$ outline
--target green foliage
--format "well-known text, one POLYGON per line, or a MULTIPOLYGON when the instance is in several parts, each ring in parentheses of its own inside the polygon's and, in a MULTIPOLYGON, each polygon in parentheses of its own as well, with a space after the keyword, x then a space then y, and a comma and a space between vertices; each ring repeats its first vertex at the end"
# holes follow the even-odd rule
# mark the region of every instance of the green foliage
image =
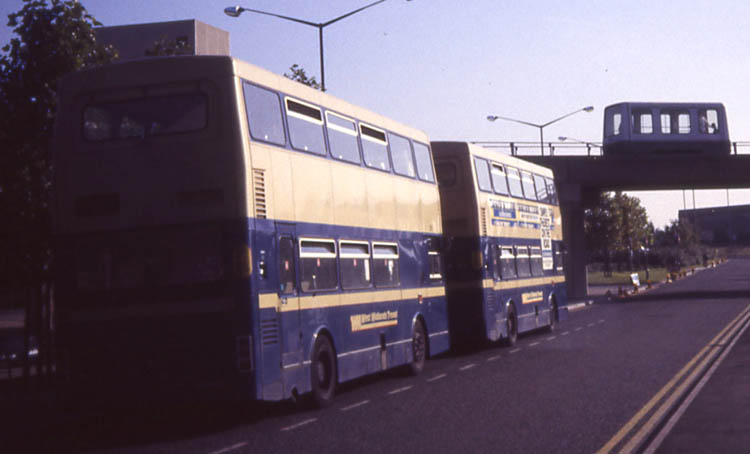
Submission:
POLYGON ((284 76, 288 78, 309 86, 316 89, 321 89, 321 85, 316 81, 315 77, 308 77, 304 69, 296 64, 294 64, 289 68, 292 74, 284 73, 284 76))
POLYGON ((602 193, 598 204, 585 212, 584 225, 587 241, 588 250, 602 258, 605 263, 606 269, 609 270, 609 261, 612 253, 624 254, 628 257, 632 257, 632 252, 648 246, 653 236, 653 225, 649 223, 645 208, 640 205, 639 199, 627 195, 620 192, 613 193, 602 193))
POLYGON ((116 57, 114 49, 96 44, 93 26, 99 24, 79 2, 71 0, 25 0, 21 10, 8 16, 8 26, 13 28, 15 36, 2 49, 0 56, 0 218, 4 220, 0 225, 0 286, 36 279, 49 266, 51 235, 49 208, 51 181, 50 146, 57 107, 57 82, 60 77, 70 72, 105 63, 116 57))

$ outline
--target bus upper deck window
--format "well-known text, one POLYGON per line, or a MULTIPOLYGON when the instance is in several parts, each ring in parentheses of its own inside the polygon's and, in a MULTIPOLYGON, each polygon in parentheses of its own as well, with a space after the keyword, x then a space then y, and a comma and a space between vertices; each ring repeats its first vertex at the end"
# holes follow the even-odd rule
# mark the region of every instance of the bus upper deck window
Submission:
POLYGON ((286 141, 282 117, 281 104, 279 97, 275 92, 244 82, 243 89, 246 111, 251 137, 254 139, 281 145, 285 145, 286 141))
POLYGON ((321 110, 317 107, 306 103, 288 98, 286 98, 287 114, 290 138, 293 147, 296 149, 322 155, 326 155, 326 150, 323 132, 323 123, 321 110))
POLYGON ((542 202, 547 203, 551 203, 549 199, 547 185, 545 179, 541 176, 534 174, 533 176, 536 188, 537 194, 537 199, 542 202))
POLYGON ((393 168, 396 173, 403 176, 414 178, 416 175, 411 144, 408 139, 389 132, 388 135, 388 139, 390 144, 391 158, 393 164, 393 168))
POLYGON ((336 159, 359 164, 361 161, 357 136, 357 131, 354 121, 331 112, 326 112, 328 137, 331 154, 336 159))
POLYGON ((521 173, 522 185, 524 193, 526 199, 531 200, 537 200, 536 192, 532 175, 530 172, 522 171, 521 173))
POLYGON ((390 168, 387 146, 388 144, 385 132, 376 128, 360 123, 360 129, 364 159, 367 166, 389 172, 390 168))
POLYGON ((501 195, 509 195, 508 183, 503 165, 493 164, 491 166, 491 172, 492 182, 495 192, 501 195))
POLYGON ((474 160, 476 171, 477 181, 479 189, 486 192, 492 192, 491 180, 487 161, 481 158, 475 157, 474 160))
POLYGON ((521 178, 518 169, 506 166, 506 173, 507 173, 510 192, 513 197, 524 198, 522 185, 521 178))
POLYGON ((432 160, 430 150, 428 146, 418 142, 413 142, 414 148, 414 153, 417 169, 417 174, 420 180, 433 183, 436 182, 432 165, 432 160))

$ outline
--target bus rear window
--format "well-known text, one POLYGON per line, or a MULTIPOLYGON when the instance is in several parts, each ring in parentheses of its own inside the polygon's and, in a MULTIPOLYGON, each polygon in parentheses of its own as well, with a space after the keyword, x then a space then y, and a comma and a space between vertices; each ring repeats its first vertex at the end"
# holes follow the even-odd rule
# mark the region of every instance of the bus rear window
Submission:
POLYGON ((85 140, 93 142, 139 138, 180 133, 199 130, 205 128, 207 124, 207 99, 205 95, 196 93, 157 97, 149 97, 109 103, 103 103, 87 106, 83 113, 83 135, 85 140))

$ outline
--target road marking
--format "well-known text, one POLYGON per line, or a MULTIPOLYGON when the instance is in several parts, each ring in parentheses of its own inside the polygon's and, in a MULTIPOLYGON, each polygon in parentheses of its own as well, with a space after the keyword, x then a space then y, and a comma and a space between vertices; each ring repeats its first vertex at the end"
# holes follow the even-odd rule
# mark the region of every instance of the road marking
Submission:
POLYGON ((529 346, 529 347, 533 347, 538 345, 541 343, 539 342, 533 342, 535 343, 531 343, 529 346))
MULTIPOLYGON (((683 376, 690 371, 693 367, 716 342, 741 318, 745 316, 750 310, 749 304, 740 314, 727 325, 710 341, 663 387, 653 396, 650 401, 636 413, 604 446, 597 451, 598 454, 609 454, 623 439, 651 410, 656 404, 660 402, 665 395, 672 390, 683 376)), ((628 452, 623 450, 622 452, 628 452)))
POLYGON ((551 341, 557 338, 555 337, 557 336, 551 336, 545 339, 547 341, 551 341))
POLYGON ((596 323, 590 323, 586 326, 591 327, 592 327, 596 325, 596 323))
POLYGON ((570 334, 570 331, 566 331, 560 334, 563 336, 565 336, 570 334))
POLYGON ((597 321, 599 322, 597 323, 601 323, 600 324, 605 322, 605 321, 604 319, 601 319, 597 321))
POLYGON ((719 366, 724 360, 734 346, 743 335, 750 325, 746 323, 740 332, 734 338, 727 348, 723 351, 721 355, 695 387, 673 415, 670 418, 667 423, 648 446, 643 454, 654 454, 668 434, 671 432, 674 426, 684 414, 687 409, 691 404, 719 366))
POLYGON ((370 400, 365 400, 360 402, 341 408, 341 411, 348 411, 370 403, 370 400))
POLYGON ((433 377, 427 380, 427 382, 432 382, 446 377, 447 375, 448 374, 444 373, 433 377))
POLYGON ((515 349, 511 350, 509 353, 513 354, 521 351, 520 347, 515 349))
POLYGON ((409 390, 409 389, 413 388, 413 385, 408 385, 410 386, 407 386, 390 391, 389 394, 392 395, 405 391, 409 390))
POLYGON ((474 363, 463 366, 458 370, 463 371, 473 368, 477 365, 474 363))
POLYGON ((317 418, 310 418, 299 423, 289 426, 282 428, 281 431, 289 431, 317 421, 317 418))
POLYGON ((494 355, 496 356, 488 357, 486 361, 488 362, 496 360, 502 357, 500 356, 502 355, 494 355))
POLYGON ((573 330, 577 332, 582 330, 584 328, 582 327, 578 327, 573 330))
POLYGON ((240 448, 245 446, 249 443, 247 442, 242 442, 223 448, 219 450, 209 452, 208 454, 223 454, 240 448))

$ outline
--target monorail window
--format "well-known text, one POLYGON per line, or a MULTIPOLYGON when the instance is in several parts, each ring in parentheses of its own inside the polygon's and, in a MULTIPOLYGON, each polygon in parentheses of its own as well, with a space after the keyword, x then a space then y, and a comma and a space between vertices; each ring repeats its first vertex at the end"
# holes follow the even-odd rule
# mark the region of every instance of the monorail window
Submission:
POLYGON ((481 158, 475 157, 474 159, 476 171, 477 178, 477 182, 480 190, 487 192, 492 192, 491 179, 487 161, 481 158))
POLYGON ((361 161, 357 136, 358 136, 354 121, 330 112, 326 112, 328 137, 331 155, 336 159, 359 164, 361 161))
POLYGON ((391 157, 394 170, 397 174, 414 178, 416 174, 415 172, 413 156, 411 146, 409 140, 396 134, 388 133, 388 138, 390 145, 391 157))
POLYGON ((492 184, 496 193, 503 195, 508 195, 509 193, 508 185, 504 168, 502 165, 495 164, 491 164, 491 174, 492 184))
POLYGON ((371 282, 370 261, 370 248, 368 242, 350 241, 342 241, 339 242, 339 248, 341 283, 343 289, 358 289, 370 287, 371 282))
POLYGON ((146 97, 118 102, 103 103, 85 107, 83 114, 83 135, 85 140, 95 142, 139 138, 195 131, 206 127, 208 114, 207 103, 207 97, 199 93, 192 93, 168 96, 146 97))
POLYGON ((435 182, 435 178, 430 150, 428 146, 414 141, 414 152, 417 169, 417 174, 420 180, 433 183, 435 182))
POLYGON ((284 130, 281 107, 281 103, 278 96, 275 92, 244 82, 243 88, 246 110, 251 137, 254 139, 276 144, 284 145, 286 141, 284 130))
POLYGON ((518 277, 530 277, 531 275, 529 248, 525 246, 518 246, 516 249, 516 265, 518 277))
POLYGON ((544 203, 550 203, 547 188, 546 182, 544 178, 536 174, 533 175, 536 191, 536 195, 538 200, 544 203))
POLYGON ((618 112, 616 113, 612 113, 614 109, 609 107, 605 112, 605 137, 614 136, 618 135, 622 133, 622 114, 618 112))
POLYGON ((398 286, 400 282, 399 264, 398 245, 394 243, 373 243, 373 279, 376 287, 387 287, 398 286))
POLYGON ((322 155, 326 155, 326 150, 323 132, 323 127, 322 112, 318 107, 299 101, 290 98, 286 98, 287 114, 291 144, 295 149, 322 155))
POLYGON ((511 279, 517 277, 515 262, 515 257, 513 252, 513 248, 509 246, 502 246, 504 247, 499 247, 500 251, 500 277, 503 279, 511 279))
POLYGON ((521 175, 522 183, 524 194, 526 199, 531 200, 537 200, 535 186, 534 188, 534 183, 533 178, 531 173, 526 171, 521 171, 521 175))
POLYGON ((307 292, 318 290, 328 290, 335 289, 337 285, 336 254, 336 246, 334 240, 318 239, 300 239, 300 269, 301 267, 300 286, 302 291, 307 292))
POLYGON ((507 173, 510 192, 513 197, 524 198, 521 177, 519 173, 518 169, 506 166, 506 173, 507 173))
POLYGON ((677 114, 678 130, 678 134, 690 134, 691 130, 690 116, 689 112, 681 112, 677 114))
POLYGON ((612 118, 613 118, 613 135, 617 135, 621 134, 622 130, 622 114, 618 113, 615 113, 612 118))
POLYGON ((673 134, 677 132, 677 128, 675 124, 671 114, 663 112, 660 114, 661 134, 673 134))
POLYGON ((385 132, 376 128, 360 123, 360 129, 362 140, 362 144, 365 163, 368 167, 374 168, 386 171, 390 171, 390 162, 389 164, 387 145, 388 145, 385 132))
POLYGON ((279 240, 278 254, 279 280, 280 293, 285 294, 293 293, 295 288, 295 275, 294 252, 294 244, 291 237, 281 237, 279 240))
POLYGON ((649 134, 653 133, 653 120, 652 115, 650 111, 634 110, 631 117, 631 122, 634 134, 649 134))
POLYGON ((553 180, 545 177, 544 179, 546 183, 548 198, 548 203, 554 205, 558 205, 558 197, 555 184, 553 180))
POLYGON ((701 109, 698 114, 699 124, 699 129, 700 133, 705 134, 716 134, 718 131, 718 112, 714 109, 701 109))
POLYGON ((543 275, 541 247, 531 247, 531 254, 530 258, 531 270, 531 274, 534 276, 539 276, 543 275))

